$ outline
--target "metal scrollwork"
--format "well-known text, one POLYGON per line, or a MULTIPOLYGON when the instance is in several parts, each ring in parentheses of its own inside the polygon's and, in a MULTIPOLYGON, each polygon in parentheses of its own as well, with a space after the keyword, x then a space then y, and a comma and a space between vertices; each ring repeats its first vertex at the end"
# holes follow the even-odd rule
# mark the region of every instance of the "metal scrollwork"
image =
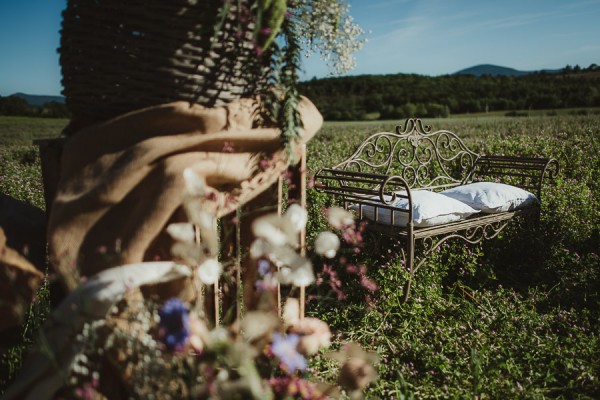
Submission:
POLYGON ((502 221, 494 221, 484 225, 470 227, 461 232, 456 232, 443 236, 432 236, 421 239, 421 245, 423 246, 423 250, 414 270, 416 272, 423 264, 431 253, 440 247, 442 244, 450 239, 457 238, 469 243, 474 244, 482 242, 484 240, 489 240, 494 238, 508 225, 509 221, 507 219, 502 221))
POLYGON ((399 126, 396 127, 396 133, 399 135, 403 135, 407 136, 415 132, 419 133, 423 135, 431 133, 431 126, 427 125, 423 125, 422 121, 420 119, 412 118, 406 121, 404 128, 402 128, 399 126))
MULTIPOLYGON (((326 171, 322 179, 341 183, 339 188, 329 188, 329 193, 343 197, 345 202, 361 202, 372 205, 374 201, 380 202, 383 209, 391 210, 392 217, 398 208, 392 204, 399 198, 407 199, 410 205, 406 211, 408 221, 412 221, 412 190, 418 189, 439 190, 471 182, 484 181, 500 181, 518 186, 535 192, 540 200, 543 180, 553 180, 560 172, 557 160, 545 158, 478 154, 468 149, 456 134, 447 130, 431 131, 431 126, 426 126, 418 119, 409 119, 404 126, 397 126, 395 132, 381 132, 369 136, 348 159, 326 171), (358 170, 336 174, 336 170, 347 171, 351 169, 358 170)), ((411 222, 405 227, 389 227, 375 223, 372 229, 406 240, 404 260, 410 275, 404 291, 407 300, 413 275, 437 249, 447 241, 456 238, 472 244, 495 238, 516 217, 519 222, 523 216, 533 216, 529 221, 538 224, 540 207, 526 209, 494 215, 479 214, 464 220, 437 227, 417 227, 411 222)))
POLYGON ((350 165, 351 166, 361 172, 365 167, 374 172, 387 173, 391 165, 395 147, 397 144, 397 139, 392 136, 393 134, 383 132, 371 136, 359 147, 351 157, 334 167, 337 169, 349 170, 350 165))
POLYGON ((419 165, 419 166, 416 171, 416 178, 419 185, 423 185, 423 183, 427 181, 430 175, 429 167, 426 165, 419 165))
POLYGON ((431 163, 434 158, 435 154, 435 148, 428 147, 433 145, 430 139, 426 139, 425 146, 415 149, 415 158, 419 165, 423 165, 431 163))
POLYGON ((379 189, 380 202, 387 204, 393 204, 399 196, 397 192, 399 188, 406 192, 408 188, 406 181, 400 176, 389 176, 383 183, 379 189))
POLYGON ((396 153, 396 159, 400 166, 405 167, 409 167, 412 163, 414 159, 414 150, 410 150, 406 148, 399 146, 398 145, 398 149, 396 153))
POLYGON ((550 159, 546 165, 543 175, 545 177, 548 179, 553 180, 557 177, 560 171, 559 164, 557 160, 555 159, 550 159))
POLYGON ((460 159, 459 164, 461 169, 465 171, 470 171, 473 167, 477 158, 476 155, 470 152, 464 152, 460 155, 460 159))
POLYGON ((402 172, 402 177, 408 184, 410 188, 414 187, 416 182, 417 182, 417 173, 414 167, 410 166, 406 166, 402 172))
POLYGON ((419 133, 413 132, 407 137, 407 140, 410 142, 412 146, 416 148, 418 147, 422 137, 419 133))
POLYGON ((334 168, 347 170, 350 165, 362 172, 366 166, 372 173, 387 174, 394 171, 398 171, 411 187, 430 188, 436 185, 459 183, 465 178, 462 174, 471 170, 478 155, 468 149, 460 139, 452 132, 443 130, 432 132, 430 126, 425 126, 420 119, 408 119, 404 126, 396 126, 396 133, 382 132, 374 134, 364 141, 354 154, 334 168), (359 163, 363 168, 358 168, 359 163))
POLYGON ((347 171, 351 171, 353 170, 358 172, 362 172, 362 165, 359 161, 355 160, 349 160, 348 163, 345 164, 343 168, 343 170, 347 171))

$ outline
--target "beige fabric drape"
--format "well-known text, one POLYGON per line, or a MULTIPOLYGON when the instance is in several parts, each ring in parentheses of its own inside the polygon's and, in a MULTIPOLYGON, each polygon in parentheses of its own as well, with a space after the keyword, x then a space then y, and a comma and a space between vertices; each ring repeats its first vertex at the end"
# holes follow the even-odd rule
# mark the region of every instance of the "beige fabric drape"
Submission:
MULTIPOLYGON (((68 284, 73 271, 88 276, 110 267, 147 260, 168 259, 168 239, 163 231, 170 222, 182 219, 182 201, 184 190, 183 169, 190 168, 206 179, 209 188, 214 194, 205 209, 219 218, 251 200, 275 182, 288 165, 288 156, 282 145, 279 129, 260 127, 259 105, 256 99, 243 99, 221 107, 209 108, 184 102, 169 103, 132 112, 97 125, 82 129, 66 142, 61 163, 61 175, 50 215, 48 236, 51 260, 68 284)), ((303 142, 308 141, 321 127, 322 117, 314 105, 306 98, 302 98, 298 108, 303 124, 303 142)), ((72 281, 67 285, 73 287, 77 282, 72 281)))
MULTIPOLYGON (((2 338, 1 333, 10 328, 18 328, 21 323, 21 319, 27 310, 31 302, 36 291, 40 285, 43 279, 43 274, 39 271, 25 258, 6 244, 7 239, 2 228, 0 226, 0 338, 2 338)), ((0 343, 0 350, 4 346, 0 343)))

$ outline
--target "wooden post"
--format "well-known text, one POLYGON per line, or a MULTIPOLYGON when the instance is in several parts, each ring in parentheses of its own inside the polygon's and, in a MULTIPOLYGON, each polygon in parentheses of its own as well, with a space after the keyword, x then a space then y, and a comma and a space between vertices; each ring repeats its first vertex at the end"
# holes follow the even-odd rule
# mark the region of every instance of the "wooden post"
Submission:
MULTIPOLYGON (((283 213, 283 186, 284 180, 282 176, 278 178, 277 201, 277 212, 280 217, 283 213)), ((281 285, 278 281, 277 286, 276 300, 277 306, 277 313, 280 318, 282 314, 281 301, 282 303, 281 289, 281 285)))
MULTIPOLYGON (((290 184, 294 186, 289 191, 288 198, 293 199, 302 207, 306 209, 307 204, 306 189, 306 144, 301 145, 301 154, 298 164, 290 167, 289 171, 291 176, 290 184)), ((305 287, 300 287, 300 319, 304 318, 306 296, 305 291, 305 287)), ((306 253, 306 228, 303 228, 300 234, 299 242, 300 244, 300 254, 304 256, 306 253)))
MULTIPOLYGON (((306 144, 302 144, 302 152, 300 162, 300 170, 298 171, 298 175, 297 183, 300 187, 300 204, 305 210, 307 206, 306 183, 306 171, 307 167, 306 158, 306 144)), ((301 255, 304 256, 306 255, 306 227, 303 227, 300 234, 300 247, 301 255)), ((303 285, 300 289, 300 319, 304 319, 305 309, 305 288, 303 285)))

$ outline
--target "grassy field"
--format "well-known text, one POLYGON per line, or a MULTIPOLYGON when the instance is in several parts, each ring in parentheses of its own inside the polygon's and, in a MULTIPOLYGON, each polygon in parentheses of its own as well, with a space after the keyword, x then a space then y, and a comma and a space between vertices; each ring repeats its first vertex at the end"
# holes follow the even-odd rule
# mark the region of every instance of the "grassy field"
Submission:
MULTIPOLYGON (((469 247, 460 242, 447 244, 417 275, 412 301, 402 305, 400 288, 407 276, 395 255, 393 246, 379 243, 378 251, 372 252, 378 238, 368 237, 362 254, 347 256, 350 263, 367 266, 368 276, 379 286, 376 292, 367 292, 342 265, 332 265, 342 284, 345 300, 338 300, 329 287, 334 275, 322 276, 323 283, 309 291, 308 313, 324 319, 336 334, 334 345, 352 340, 379 354, 378 379, 367 392, 367 398, 398 399, 503 399, 512 398, 535 399, 600 399, 600 221, 599 200, 600 176, 600 117, 596 115, 541 115, 525 117, 481 116, 426 120, 434 129, 449 129, 460 135, 473 150, 490 154, 547 155, 558 159, 562 169, 561 177, 552 185, 545 186, 541 229, 534 234, 511 228, 495 240, 469 247)), ((42 120, 0 117, 0 191, 38 206, 43 206, 39 164, 31 139, 57 136, 66 124, 66 120, 42 120)), ((311 173, 347 158, 365 136, 378 131, 394 131, 396 121, 370 121, 354 123, 327 123, 309 146, 308 166, 311 173)), ((310 188, 309 193, 309 240, 326 227, 322 211, 331 201, 310 188)), ((18 368, 22 346, 2 356, 3 374, 0 378, 0 394, 3 381, 10 378, 18 368)), ((335 374, 330 360, 318 356, 311 364, 312 375, 330 381, 335 374)), ((29 326, 38 324, 45 314, 34 307, 29 326)), ((30 341, 29 331, 24 333, 25 347, 30 341)))
POLYGON ((61 132, 67 124, 69 120, 63 119, 37 118, 25 117, 20 117, 0 116, 0 143, 2 146, 17 145, 30 145, 34 139, 51 138, 59 136, 61 132))

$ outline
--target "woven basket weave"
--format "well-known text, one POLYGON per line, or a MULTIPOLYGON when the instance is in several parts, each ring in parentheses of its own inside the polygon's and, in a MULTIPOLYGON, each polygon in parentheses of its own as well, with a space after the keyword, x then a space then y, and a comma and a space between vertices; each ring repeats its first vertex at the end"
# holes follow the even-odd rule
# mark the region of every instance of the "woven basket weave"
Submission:
POLYGON ((220 22, 219 11, 225 0, 68 0, 67 7, 63 13, 61 44, 59 49, 66 103, 74 119, 88 124, 104 120, 129 111, 153 105, 182 100, 207 106, 215 106, 256 93, 265 88, 268 76, 268 54, 257 56, 253 38, 253 24, 247 10, 251 0, 242 0, 240 9, 235 8, 239 2, 234 1, 220 30, 215 35, 215 25, 220 22))

